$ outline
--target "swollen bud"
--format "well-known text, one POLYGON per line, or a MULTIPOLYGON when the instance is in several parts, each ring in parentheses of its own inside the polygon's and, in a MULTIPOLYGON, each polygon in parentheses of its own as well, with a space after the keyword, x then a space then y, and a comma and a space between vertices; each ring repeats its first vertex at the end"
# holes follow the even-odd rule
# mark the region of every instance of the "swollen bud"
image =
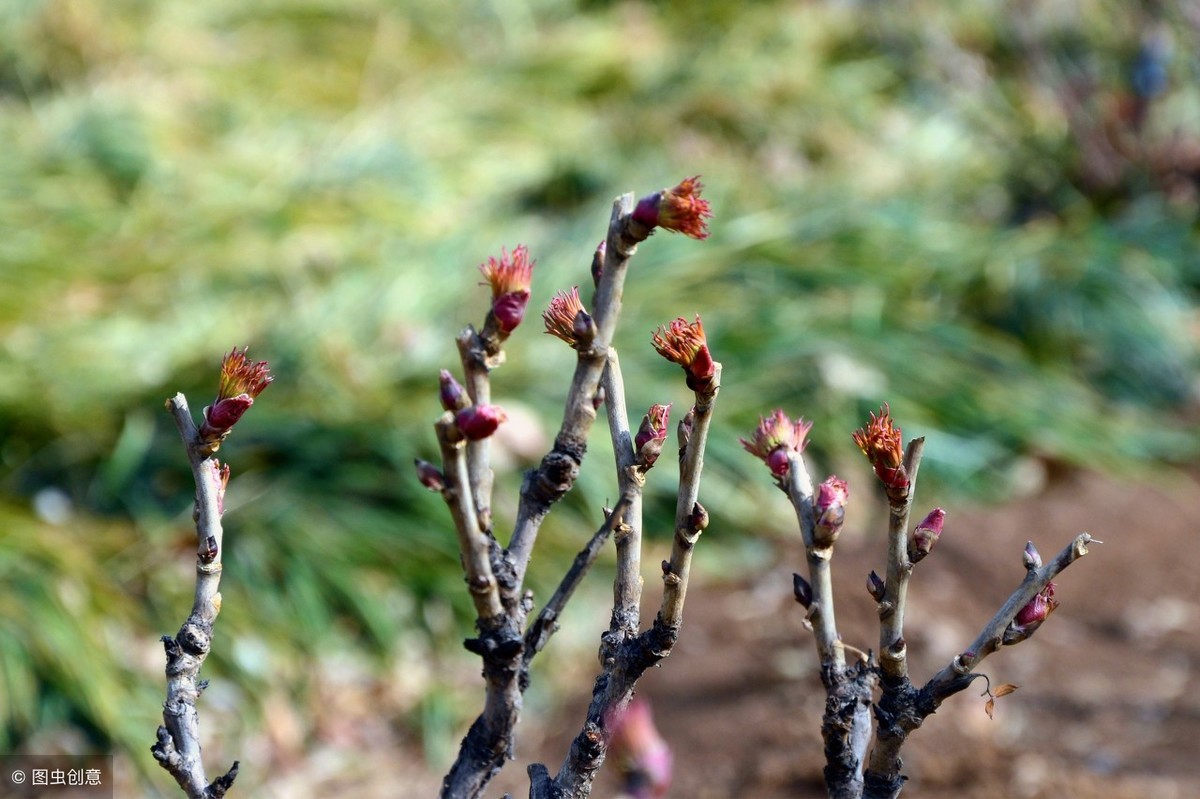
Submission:
POLYGON ((1012 645, 1024 640, 1032 635, 1045 620, 1059 605, 1058 601, 1054 599, 1055 589, 1055 583, 1049 583, 1020 610, 1004 632, 1002 641, 1004 645, 1012 645))
POLYGON ((814 544, 821 547, 831 546, 836 540, 844 523, 846 505, 848 498, 848 486, 846 481, 831 475, 819 485, 813 508, 815 520, 814 537, 814 544))
POLYGON ((429 490, 439 492, 443 491, 445 487, 444 476, 440 470, 431 463, 416 457, 414 463, 419 481, 429 490))
POLYGON ((455 423, 465 438, 475 441, 489 437, 495 432, 501 422, 508 418, 500 406, 489 404, 467 406, 455 415, 455 423))
POLYGON ((653 466, 661 453, 667 434, 667 426, 671 404, 663 405, 656 405, 650 407, 647 414, 643 418, 634 440, 634 448, 638 464, 647 469, 653 466))
POLYGON ((709 523, 709 515, 706 509, 697 501, 693 506, 692 512, 689 517, 688 524, 690 529, 698 533, 706 529, 709 523))
POLYGON ((454 412, 458 412, 470 404, 470 400, 463 386, 459 384, 448 370, 442 369, 439 375, 439 396, 443 409, 454 412))
POLYGON ((945 516, 945 512, 940 508, 934 508, 917 527, 908 543, 908 553, 910 561, 915 564, 931 552, 941 535, 945 516))

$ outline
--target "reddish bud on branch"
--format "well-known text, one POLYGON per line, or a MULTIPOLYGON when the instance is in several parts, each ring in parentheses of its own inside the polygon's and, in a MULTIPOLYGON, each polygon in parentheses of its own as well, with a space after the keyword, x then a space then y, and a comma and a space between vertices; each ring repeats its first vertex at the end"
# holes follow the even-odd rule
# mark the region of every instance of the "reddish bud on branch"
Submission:
POLYGON ((463 436, 469 440, 480 440, 491 436, 502 422, 508 418, 505 413, 499 406, 490 404, 468 406, 455 415, 455 422, 463 436))
POLYGON ((813 424, 800 417, 793 422, 781 409, 777 409, 771 414, 761 418, 751 440, 738 439, 746 450, 766 463, 774 476, 782 478, 788 472, 789 455, 802 453, 807 443, 806 437, 813 424))
POLYGON ((915 564, 928 555, 936 544, 942 532, 945 516, 944 510, 940 508, 934 508, 917 527, 908 543, 908 555, 911 562, 915 564))
POLYGON ((1054 598, 1055 590, 1055 584, 1051 581, 1018 612, 1003 634, 1003 644, 1008 645, 1019 643, 1032 635, 1058 606, 1059 602, 1054 598))
POLYGON ((634 448, 638 464, 644 469, 648 469, 654 465, 660 455, 667 436, 667 426, 671 404, 663 405, 656 404, 651 406, 643 419, 634 439, 634 448))
POLYGON ((445 487, 444 475, 435 465, 427 461, 415 457, 414 463, 419 481, 429 490, 439 492, 443 491, 445 487))
POLYGON ((439 397, 443 409, 454 412, 461 410, 471 403, 469 397, 464 388, 453 376, 448 370, 442 369, 439 375, 439 397))
POLYGON ((547 334, 554 335, 578 350, 590 346, 596 334, 596 327, 592 318, 583 307, 579 297, 578 287, 574 287, 569 291, 559 291, 542 314, 547 334))
POLYGON ((210 452, 215 452, 220 443, 254 402, 255 398, 274 380, 267 362, 251 362, 246 355, 248 348, 243 348, 240 352, 235 348, 222 359, 217 398, 212 405, 206 407, 203 412, 204 420, 199 431, 200 440, 210 448, 210 452))
POLYGON ((634 209, 633 219, 650 228, 660 227, 675 232, 681 232, 700 241, 708 237, 707 220, 712 217, 710 203, 699 196, 703 188, 698 175, 683 180, 676 186, 642 198, 634 209))
POLYGON ((699 315, 691 324, 681 317, 677 318, 667 325, 660 326, 652 335, 652 343, 657 352, 668 360, 681 366, 687 375, 686 383, 689 388, 699 393, 704 393, 711 390, 711 380, 715 372, 715 365, 706 342, 706 336, 699 315))
POLYGON ((532 273, 534 263, 529 257, 528 249, 523 245, 517 245, 511 254, 502 248, 500 258, 491 257, 479 267, 487 283, 491 287, 493 299, 491 313, 502 336, 510 334, 522 321, 529 301, 532 273))
POLYGON ((813 508, 815 524, 814 529, 814 544, 823 547, 831 546, 836 540, 844 523, 846 505, 848 500, 848 485, 846 481, 832 475, 819 485, 813 508))
POLYGON ((870 462, 877 476, 884 485, 890 499, 896 501, 906 499, 909 482, 903 463, 904 456, 901 431, 893 422, 888 404, 884 403, 878 416, 872 412, 869 423, 853 433, 853 439, 870 462))

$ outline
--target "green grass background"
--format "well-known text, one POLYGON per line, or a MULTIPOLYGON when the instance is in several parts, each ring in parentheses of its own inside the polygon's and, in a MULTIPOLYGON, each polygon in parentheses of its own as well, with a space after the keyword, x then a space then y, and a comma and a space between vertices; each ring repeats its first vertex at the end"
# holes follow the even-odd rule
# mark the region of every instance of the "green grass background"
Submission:
MULTIPOLYGON (((1171 4, 1100 1, 983 2, 508 2, 8 0, 0 13, 0 751, 119 750, 158 787, 170 785, 147 755, 162 697, 160 633, 175 631, 191 603, 190 474, 162 400, 182 389, 197 410, 212 399, 220 356, 236 344, 269 361, 277 378, 222 450, 231 465, 223 612, 207 674, 206 733, 231 752, 283 706, 296 712, 300 748, 321 733, 327 686, 345 678, 370 687, 382 715, 441 762, 477 701, 472 660, 457 648, 471 623, 446 509, 412 478, 412 457, 433 457, 437 369, 456 363, 452 334, 487 311, 476 266, 504 246, 526 243, 537 260, 531 312, 494 379, 495 399, 538 420, 514 423, 517 438, 534 447, 557 427, 572 353, 534 323, 554 291, 582 283, 616 194, 649 192, 701 172, 715 211, 708 242, 660 233, 642 246, 629 278, 620 347, 632 408, 687 400, 680 373, 648 348, 650 330, 675 316, 701 313, 725 378, 703 494, 714 519, 706 568, 727 577, 790 527, 761 469, 736 443, 774 406, 816 421, 810 452, 823 467, 851 475, 860 502, 872 493, 848 434, 886 399, 907 435, 928 435, 924 496, 1006 500, 1061 463, 1130 472, 1195 461, 1200 140, 1197 23, 1171 4), (1141 124, 1133 122, 1138 87, 1160 77, 1141 124)), ((615 491, 600 429, 579 487, 548 523, 532 579, 541 597, 615 491)), ((517 445, 498 487, 501 530, 529 455, 517 445)), ((655 470, 650 505, 659 539, 671 504, 670 469, 655 470)))

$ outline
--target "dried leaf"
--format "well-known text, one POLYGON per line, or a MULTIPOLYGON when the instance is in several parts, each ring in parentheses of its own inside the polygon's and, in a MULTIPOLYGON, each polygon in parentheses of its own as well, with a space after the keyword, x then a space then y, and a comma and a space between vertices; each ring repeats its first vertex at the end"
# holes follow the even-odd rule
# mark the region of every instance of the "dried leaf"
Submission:
POLYGON ((993 713, 995 702, 994 698, 989 698, 985 705, 985 711, 989 718, 989 719, 993 719, 993 713))
POLYGON ((1002 684, 993 690, 993 694, 996 699, 1012 693, 1020 687, 1014 684, 1002 684))

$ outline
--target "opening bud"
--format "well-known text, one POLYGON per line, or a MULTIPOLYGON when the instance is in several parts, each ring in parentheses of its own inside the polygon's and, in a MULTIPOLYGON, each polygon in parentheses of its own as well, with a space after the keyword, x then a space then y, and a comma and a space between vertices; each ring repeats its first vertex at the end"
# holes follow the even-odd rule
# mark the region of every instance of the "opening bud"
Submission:
POLYGON ((634 440, 634 447, 638 464, 645 469, 652 467, 660 455, 667 436, 667 426, 671 404, 663 405, 656 404, 651 406, 642 421, 634 440))
POLYGON ((848 500, 848 485, 846 481, 832 475, 819 485, 813 508, 815 520, 814 535, 814 544, 824 547, 831 545, 836 541, 844 522, 846 504, 848 500))
POLYGON ((777 478, 782 478, 787 474, 789 467, 789 457, 802 453, 807 443, 806 437, 813 424, 801 418, 793 421, 780 409, 776 409, 772 414, 762 417, 751 439, 738 439, 743 447, 749 452, 763 461, 777 478))
POLYGON ((653 346, 664 358, 681 366, 687 375, 686 383, 689 388, 698 393, 712 392, 711 380, 715 372, 715 365, 706 342, 706 336, 699 315, 691 324, 681 317, 674 320, 670 324, 660 326, 652 335, 653 346))
POLYGON ((853 433, 853 439, 870 462, 877 476, 884 485, 890 500, 903 500, 907 495, 909 480, 903 465, 903 450, 901 430, 895 426, 890 414, 890 407, 884 402, 878 416, 872 412, 869 423, 853 433))
POLYGON ((700 241, 708 237, 707 220, 712 217, 710 202, 699 197, 703 187, 698 175, 683 180, 676 186, 642 198, 634 209, 633 219, 650 228, 660 227, 675 232, 681 232, 700 241))
POLYGON ((522 321, 529 301, 533 264, 525 245, 517 245, 510 255, 503 247, 500 258, 491 257, 479 267, 487 284, 491 287, 493 299, 490 315, 502 337, 507 337, 522 321))

